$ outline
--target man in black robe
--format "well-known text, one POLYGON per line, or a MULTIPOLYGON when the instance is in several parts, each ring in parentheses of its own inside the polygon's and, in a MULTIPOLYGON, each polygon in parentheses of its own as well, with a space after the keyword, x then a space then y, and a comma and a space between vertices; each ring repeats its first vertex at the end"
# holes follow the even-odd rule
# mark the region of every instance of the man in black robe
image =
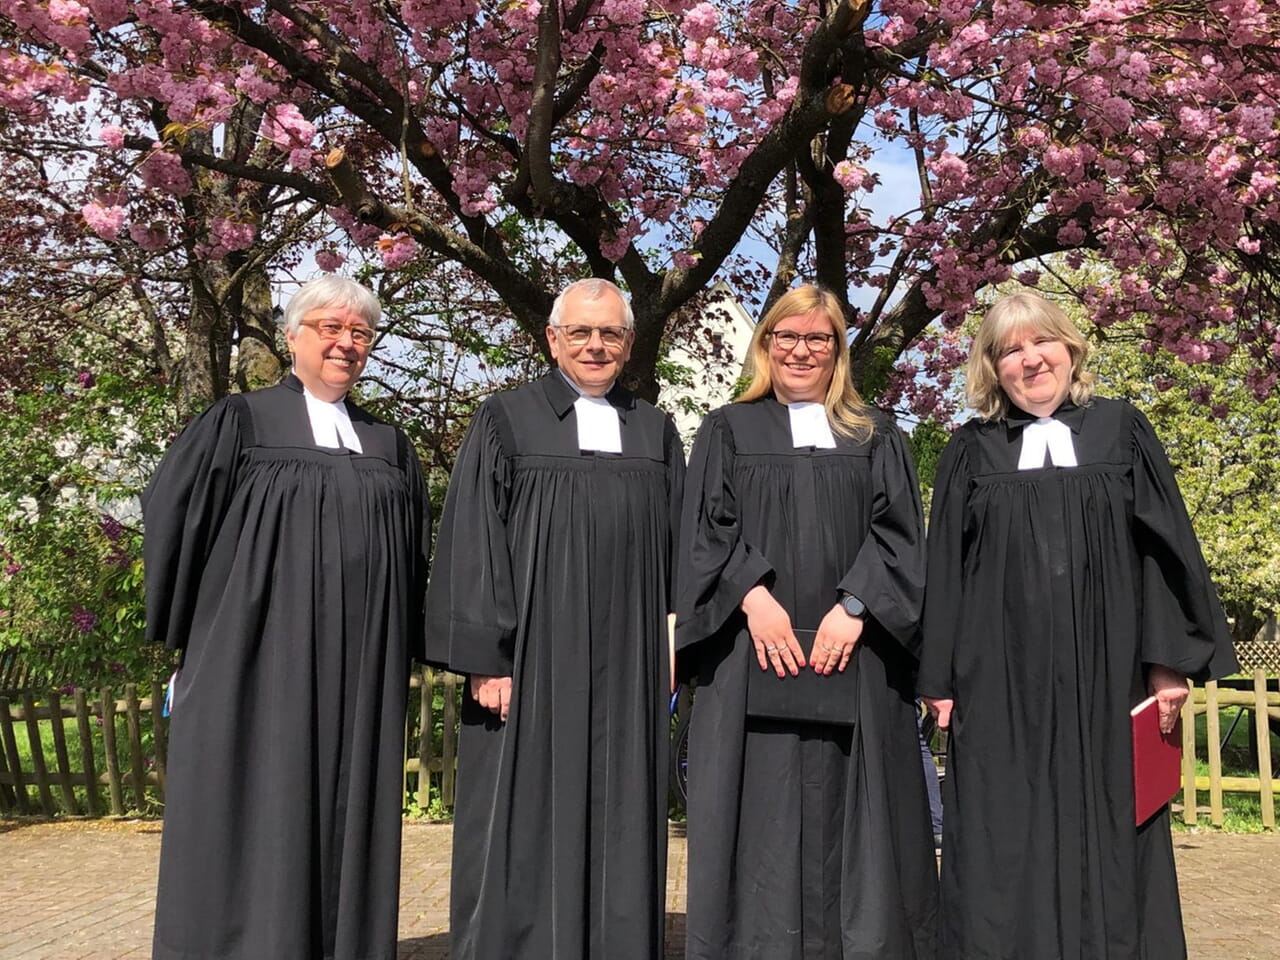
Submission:
POLYGON ((427 496, 415 453, 404 434, 343 399, 365 366, 381 309, 371 293, 348 279, 327 276, 301 288, 285 311, 286 338, 294 355, 293 373, 279 386, 222 399, 191 423, 169 450, 143 494, 148 635, 183 653, 181 668, 171 685, 172 715, 153 955, 158 960, 297 958, 390 959, 396 954, 405 707, 410 658, 420 650, 430 520, 427 496))
POLYGON ((462 713, 453 855, 450 956, 455 960, 654 960, 662 955, 665 877, 669 660, 666 625, 674 525, 678 519, 684 468, 680 439, 669 417, 616 384, 633 339, 631 309, 617 288, 603 279, 573 283, 557 298, 546 333, 558 370, 534 383, 487 399, 475 414, 452 474, 427 601, 427 659, 467 676, 462 713))

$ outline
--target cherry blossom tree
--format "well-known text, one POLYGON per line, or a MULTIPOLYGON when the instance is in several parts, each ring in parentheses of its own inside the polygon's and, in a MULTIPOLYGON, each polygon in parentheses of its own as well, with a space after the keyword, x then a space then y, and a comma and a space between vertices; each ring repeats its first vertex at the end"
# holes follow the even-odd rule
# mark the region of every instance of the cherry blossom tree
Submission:
POLYGON ((213 291, 220 311, 201 310, 197 265, 300 261, 309 249, 322 269, 368 258, 390 271, 427 261, 459 271, 491 298, 478 323, 502 316, 533 340, 564 277, 591 274, 617 279, 633 294, 638 330, 630 375, 651 396, 662 343, 716 277, 764 307, 799 277, 820 281, 843 298, 854 326, 855 374, 871 394, 942 416, 951 371, 964 354, 953 332, 982 288, 1014 278, 1033 285, 1061 254, 1073 265, 1093 257, 1114 266, 1114 279, 1077 290, 1082 304, 1103 327, 1141 313, 1147 342, 1193 364, 1243 357, 1256 383, 1272 385, 1280 343, 1276 272, 1280 11, 1261 0, 756 0, 133 0, 0 0, 7 49, 0 55, 0 98, 12 162, 30 142, 17 192, 32 190, 29 168, 57 148, 58 237, 78 228, 95 239, 101 276, 146 277, 151 253, 182 238, 189 357, 213 355, 199 389, 214 395, 231 382, 228 328, 251 340, 235 296, 213 291), (911 163, 917 186, 907 197, 886 197, 881 173, 889 155, 911 163))

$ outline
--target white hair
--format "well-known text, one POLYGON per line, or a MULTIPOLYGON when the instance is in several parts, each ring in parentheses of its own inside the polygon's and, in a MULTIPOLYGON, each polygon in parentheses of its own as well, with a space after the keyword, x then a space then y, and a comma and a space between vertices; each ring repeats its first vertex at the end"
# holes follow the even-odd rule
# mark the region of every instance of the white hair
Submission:
POLYGON ((587 278, 570 283, 559 293, 554 302, 550 313, 549 322, 550 326, 559 326, 563 318, 564 302, 570 293, 580 290, 585 298, 593 300, 601 298, 609 292, 615 293, 623 305, 624 325, 629 330, 634 329, 634 315, 628 299, 620 288, 609 280, 601 278, 587 278))
POLYGON ((329 307, 340 307, 350 310, 360 316, 372 327, 376 327, 381 315, 381 307, 377 298, 369 289, 353 280, 333 274, 327 274, 303 285, 292 297, 284 310, 283 323, 285 331, 296 334, 304 317, 313 310, 329 307))

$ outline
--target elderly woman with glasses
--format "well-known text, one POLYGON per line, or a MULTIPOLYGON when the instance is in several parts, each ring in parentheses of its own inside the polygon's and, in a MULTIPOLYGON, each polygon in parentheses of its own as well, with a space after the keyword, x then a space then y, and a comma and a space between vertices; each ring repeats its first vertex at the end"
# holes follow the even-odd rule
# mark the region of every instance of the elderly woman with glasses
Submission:
POLYGON ((1088 343, 1059 307, 1031 292, 1003 297, 987 311, 973 343, 967 373, 969 404, 979 415, 954 434, 939 463, 929 534, 928 590, 919 689, 951 737, 946 780, 939 936, 941 956, 971 958, 1088 958, 1094 960, 1186 957, 1166 806, 1136 824, 1130 708, 1154 695, 1161 729, 1170 731, 1187 696, 1186 677, 1220 676, 1236 668, 1225 623, 1167 457, 1146 418, 1129 403, 1093 396, 1094 377, 1084 369, 1088 343))
POLYGON ((687 957, 696 960, 886 957, 908 960, 933 956, 936 871, 925 783, 919 755, 913 687, 917 629, 924 593, 924 533, 918 485, 903 437, 892 419, 862 402, 850 380, 845 320, 838 300, 826 290, 806 285, 784 294, 756 328, 750 351, 751 384, 739 400, 708 415, 693 446, 683 512, 677 633, 679 671, 696 680, 689 753, 687 957))
POLYGON ((330 275, 302 287, 286 307, 284 336, 294 357, 293 372, 278 386, 223 398, 189 424, 164 457, 143 495, 148 636, 181 652, 181 668, 171 683, 172 713, 153 955, 158 960, 193 958, 327 957, 336 960, 394 956, 396 950, 405 708, 411 654, 420 654, 430 519, 427 496, 416 455, 404 433, 365 412, 347 397, 369 358, 381 309, 372 292, 349 280, 330 275))

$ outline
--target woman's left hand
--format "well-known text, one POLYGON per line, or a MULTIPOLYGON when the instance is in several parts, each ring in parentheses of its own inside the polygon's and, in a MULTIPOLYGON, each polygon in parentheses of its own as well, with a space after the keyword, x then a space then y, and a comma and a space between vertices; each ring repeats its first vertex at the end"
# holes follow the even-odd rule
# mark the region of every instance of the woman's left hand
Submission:
POLYGON ((834 671, 843 672, 849 663, 864 626, 864 619, 860 617, 851 617, 838 603, 825 615, 818 629, 810 656, 811 664, 816 672, 827 675, 834 671))
POLYGON ((1159 711, 1159 726, 1162 733, 1167 734, 1171 732, 1189 695, 1189 688, 1185 677, 1168 667, 1160 664, 1151 664, 1148 673, 1148 688, 1149 694, 1156 697, 1159 711))

